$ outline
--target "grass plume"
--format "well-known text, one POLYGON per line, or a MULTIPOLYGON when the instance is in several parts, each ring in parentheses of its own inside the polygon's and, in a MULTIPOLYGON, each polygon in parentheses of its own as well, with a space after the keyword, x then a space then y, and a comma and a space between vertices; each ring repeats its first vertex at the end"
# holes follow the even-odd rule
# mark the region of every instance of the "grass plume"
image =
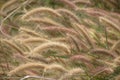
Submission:
POLYGON ((11 49, 14 49, 20 53, 22 55, 24 55, 24 52, 17 46, 13 43, 8 40, 4 40, 2 41, 6 43, 11 47, 13 48, 11 49))
POLYGON ((56 11, 60 13, 62 13, 66 14, 66 15, 71 17, 73 19, 78 23, 80 23, 80 18, 79 20, 78 16, 74 15, 76 14, 71 11, 66 9, 57 9, 56 11))
POLYGON ((96 49, 92 49, 90 52, 90 53, 94 53, 99 54, 108 55, 114 58, 118 57, 117 56, 116 53, 114 53, 108 50, 99 48, 94 48, 96 49))
POLYGON ((116 43, 115 42, 111 48, 111 51, 115 51, 113 50, 117 49, 120 44, 120 40, 119 39, 116 43))
POLYGON ((69 73, 66 73, 57 80, 65 80, 70 77, 74 76, 76 74, 80 73, 84 73, 84 70, 80 68, 77 68, 73 69, 69 71, 67 72, 69 73))
POLYGON ((68 0, 56 0, 60 2, 61 2, 66 5, 70 7, 71 9, 75 10, 79 9, 78 8, 75 4, 68 0))
POLYGON ((24 44, 31 43, 41 43, 51 41, 49 40, 44 38, 32 37, 34 38, 30 38, 22 40, 22 43, 26 43, 24 44))
POLYGON ((42 36, 42 35, 30 29, 24 28, 20 28, 19 31, 22 31, 28 34, 32 35, 36 37, 38 37, 42 36))
POLYGON ((1 10, 2 12, 7 8, 8 8, 12 5, 18 1, 16 0, 11 0, 9 1, 2 6, 1 10))
POLYGON ((88 42, 92 47, 93 49, 95 46, 95 44, 94 44, 92 39, 91 38, 88 34, 86 28, 82 25, 76 24, 77 28, 78 26, 79 31, 81 31, 88 42))
POLYGON ((61 32, 64 33, 62 32, 68 33, 72 35, 77 35, 77 32, 72 29, 64 27, 51 26, 47 27, 41 28, 41 30, 49 31, 54 32, 52 31, 57 32, 55 31, 59 32, 61 32))
POLYGON ((54 20, 47 18, 31 18, 26 21, 31 22, 33 22, 38 24, 42 23, 46 25, 61 26, 63 25, 59 23, 54 21, 54 20))
POLYGON ((20 73, 22 71, 33 68, 40 68, 44 69, 47 65, 42 63, 37 63, 33 62, 35 63, 28 63, 21 65, 18 67, 12 70, 8 73, 8 76, 11 76, 17 74, 15 73, 20 73))
POLYGON ((61 17, 61 14, 58 13, 53 9, 45 7, 39 7, 41 8, 36 8, 28 12, 22 16, 22 20, 23 20, 30 17, 34 14, 37 14, 43 12, 41 13, 46 12, 47 12, 51 14, 52 15, 59 17, 61 17))
POLYGON ((61 50, 68 54, 70 54, 70 50, 68 46, 66 44, 58 42, 46 42, 48 43, 43 43, 43 44, 35 48, 31 53, 32 54, 39 53, 46 49, 50 48, 55 49, 61 50))
POLYGON ((108 24, 112 26, 112 28, 113 28, 120 33, 120 29, 118 25, 112 21, 104 17, 99 17, 99 19, 100 21, 108 24))

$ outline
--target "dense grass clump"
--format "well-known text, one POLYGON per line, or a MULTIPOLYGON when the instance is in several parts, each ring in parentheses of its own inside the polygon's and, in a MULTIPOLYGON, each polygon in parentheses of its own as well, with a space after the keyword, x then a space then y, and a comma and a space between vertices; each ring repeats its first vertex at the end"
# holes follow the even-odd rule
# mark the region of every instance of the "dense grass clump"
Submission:
POLYGON ((120 22, 120 0, 1 0, 0 3, 0 80, 23 80, 27 79, 32 80, 90 80, 120 80, 120 22))

